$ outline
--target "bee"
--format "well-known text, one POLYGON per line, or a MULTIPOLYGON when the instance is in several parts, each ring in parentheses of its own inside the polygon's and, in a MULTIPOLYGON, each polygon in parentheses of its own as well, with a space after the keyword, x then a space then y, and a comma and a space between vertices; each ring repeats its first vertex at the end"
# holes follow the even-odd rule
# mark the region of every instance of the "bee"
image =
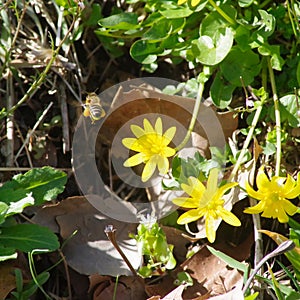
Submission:
POLYGON ((106 114, 101 104, 101 100, 100 99, 95 92, 91 92, 93 93, 88 93, 88 96, 86 97, 86 101, 84 105, 84 109, 83 113, 84 117, 90 117, 92 124, 104 117, 106 114))

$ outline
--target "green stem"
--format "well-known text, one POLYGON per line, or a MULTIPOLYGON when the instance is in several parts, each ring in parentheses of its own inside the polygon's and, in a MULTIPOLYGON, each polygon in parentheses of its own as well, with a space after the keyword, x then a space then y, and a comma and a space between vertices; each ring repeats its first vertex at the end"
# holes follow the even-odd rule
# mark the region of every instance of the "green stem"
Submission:
POLYGON ((234 25, 237 23, 230 17, 218 6, 216 4, 213 0, 209 0, 209 2, 222 17, 232 25, 234 25))
MULTIPOLYGON (((201 101, 204 89, 205 83, 205 82, 208 79, 204 80, 200 80, 198 89, 197 96, 194 107, 191 121, 190 122, 188 130, 183 140, 178 147, 175 148, 176 152, 180 151, 185 146, 188 141, 190 137, 196 122, 200 107, 201 103, 201 101)), ((210 75, 210 68, 206 66, 203 67, 203 72, 204 76, 207 76, 209 73, 210 75)))
POLYGON ((268 66, 270 79, 273 96, 274 105, 275 113, 275 118, 276 126, 275 124, 276 134, 276 159, 275 172, 275 176, 279 176, 280 171, 281 157, 281 127, 280 114, 279 101, 276 89, 275 77, 274 74, 271 64, 270 58, 268 58, 268 66))
POLYGON ((255 113, 254 117, 250 126, 249 132, 245 141, 243 145, 243 147, 237 160, 232 171, 228 180, 229 181, 233 180, 241 164, 248 149, 250 143, 253 137, 254 133, 254 131, 258 122, 261 112, 263 108, 263 101, 262 101, 260 106, 257 109, 255 113))
MULTIPOLYGON (((293 13, 292 15, 291 10, 294 12, 294 9, 291 9, 291 6, 294 7, 293 4, 294 3, 290 3, 293 5, 290 5, 289 1, 286 1, 287 5, 288 16, 289 16, 290 21, 293 31, 294 34, 297 39, 298 37, 298 29, 297 31, 296 26, 299 27, 294 25, 298 23, 297 20, 297 16, 295 19, 295 15, 297 15, 293 13)), ((292 0, 291 2, 293 2, 292 0)))

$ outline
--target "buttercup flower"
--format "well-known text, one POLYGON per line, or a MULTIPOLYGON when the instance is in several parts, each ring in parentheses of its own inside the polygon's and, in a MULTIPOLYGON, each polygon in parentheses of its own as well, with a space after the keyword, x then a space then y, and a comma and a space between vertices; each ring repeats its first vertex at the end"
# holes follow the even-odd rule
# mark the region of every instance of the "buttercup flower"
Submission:
POLYGON ((261 216, 268 218, 276 218, 282 223, 286 223, 289 219, 288 215, 293 216, 299 208, 286 199, 291 199, 295 198, 300 195, 300 172, 296 181, 288 174, 286 179, 286 177, 273 176, 270 181, 264 171, 264 167, 261 167, 258 172, 256 179, 256 182, 258 190, 256 191, 246 182, 246 190, 249 196, 258 200, 260 200, 258 204, 252 207, 247 208, 243 211, 246 213, 255 214, 263 212, 261 216))
POLYGON ((205 217, 206 236, 212 244, 215 240, 216 234, 215 225, 215 221, 221 218, 223 220, 227 223, 233 226, 240 226, 241 224, 239 219, 232 213, 224 208, 224 201, 222 198, 226 191, 239 184, 235 182, 226 184, 219 188, 218 187, 218 176, 219 170, 216 168, 210 170, 206 188, 196 177, 188 177, 188 184, 182 184, 181 187, 191 198, 181 197, 173 199, 173 203, 184 208, 192 208, 180 216, 177 221, 178 224, 186 224, 197 220, 202 217, 205 217))
POLYGON ((157 166, 160 173, 164 175, 166 174, 169 168, 169 163, 168 158, 174 155, 176 151, 172 148, 168 146, 174 136, 176 131, 176 127, 171 127, 163 134, 162 122, 161 118, 157 118, 154 128, 146 118, 143 122, 144 129, 136 125, 131 125, 131 129, 134 134, 137 138, 125 138, 121 141, 125 147, 134 151, 139 152, 128 159, 124 162, 124 167, 130 167, 145 163, 145 166, 142 173, 142 181, 144 182, 148 180, 153 174, 157 166))

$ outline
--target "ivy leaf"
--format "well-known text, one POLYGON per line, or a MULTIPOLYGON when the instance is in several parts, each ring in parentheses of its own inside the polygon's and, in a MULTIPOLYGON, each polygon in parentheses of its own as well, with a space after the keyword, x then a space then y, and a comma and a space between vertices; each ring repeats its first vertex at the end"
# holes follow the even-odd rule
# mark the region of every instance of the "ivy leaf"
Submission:
POLYGON ((167 39, 170 35, 178 32, 183 27, 185 23, 185 19, 177 19, 171 20, 163 19, 153 24, 153 25, 143 36, 144 39, 153 42, 158 42, 167 39))
POLYGON ((179 8, 173 9, 169 9, 160 11, 160 12, 164 17, 168 19, 183 18, 190 16, 193 12, 189 7, 181 7, 179 8))
POLYGON ((218 107, 222 109, 228 107, 228 106, 231 102, 232 98, 232 94, 236 87, 236 86, 229 83, 221 74, 221 72, 218 72, 215 77, 210 89, 210 95, 214 104, 218 107))
POLYGON ((272 68, 278 71, 281 71, 283 66, 285 62, 284 60, 280 55, 280 46, 276 45, 273 45, 265 44, 259 47, 258 46, 258 51, 261 55, 266 56, 271 56, 271 64, 272 68))
POLYGON ((236 46, 231 49, 231 50, 226 59, 222 62, 220 66, 223 76, 232 84, 236 86, 242 86, 240 78, 242 77, 244 82, 246 86, 252 83, 255 76, 259 74, 261 68, 259 60, 259 56, 251 50, 245 51, 247 52, 243 52, 236 46))
POLYGON ((128 30, 133 29, 139 27, 138 22, 138 18, 137 14, 133 13, 124 12, 124 13, 117 14, 109 16, 110 17, 104 18, 99 20, 99 24, 104 27, 117 30, 128 30))
MULTIPOLYGON (((289 125, 290 126, 294 128, 300 127, 300 118, 297 114, 297 110, 298 110, 296 102, 296 96, 292 94, 291 94, 284 96, 279 99, 280 103, 281 122, 283 122, 287 121, 289 125)), ((272 120, 275 120, 274 106, 272 106, 270 110, 270 113, 272 120)))
POLYGON ((233 33, 231 29, 227 27, 226 29, 222 29, 217 32, 214 36, 215 38, 215 42, 211 37, 207 36, 202 36, 198 39, 192 41, 192 51, 194 55, 200 63, 211 66, 215 65, 219 63, 226 57, 230 50, 232 46, 233 42, 233 33))
POLYGON ((130 54, 134 60, 135 60, 140 63, 145 64, 150 64, 156 61, 157 57, 157 54, 161 54, 160 53, 159 47, 157 43, 149 43, 148 41, 144 40, 136 40, 138 41, 134 42, 130 49, 130 54))
MULTIPOLYGON (((204 18, 200 26, 199 31, 199 36, 207 36, 211 37, 214 42, 216 42, 218 38, 219 33, 230 26, 231 24, 228 23, 217 11, 213 11, 204 18)), ((221 5, 220 8, 233 20, 237 19, 236 18, 237 13, 234 7, 229 5, 221 5)))
POLYGON ((240 7, 248 7, 255 1, 253 0, 239 0, 238 3, 240 7))

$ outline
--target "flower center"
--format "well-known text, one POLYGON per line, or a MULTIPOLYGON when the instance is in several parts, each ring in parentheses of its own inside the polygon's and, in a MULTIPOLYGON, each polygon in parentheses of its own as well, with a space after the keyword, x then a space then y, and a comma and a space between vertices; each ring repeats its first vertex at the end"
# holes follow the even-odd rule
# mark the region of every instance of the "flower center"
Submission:
POLYGON ((156 154, 161 155, 163 155, 166 146, 169 142, 166 138, 162 136, 155 133, 150 133, 152 134, 146 134, 140 137, 138 140, 142 148, 142 152, 146 154, 149 158, 150 157, 156 154))

